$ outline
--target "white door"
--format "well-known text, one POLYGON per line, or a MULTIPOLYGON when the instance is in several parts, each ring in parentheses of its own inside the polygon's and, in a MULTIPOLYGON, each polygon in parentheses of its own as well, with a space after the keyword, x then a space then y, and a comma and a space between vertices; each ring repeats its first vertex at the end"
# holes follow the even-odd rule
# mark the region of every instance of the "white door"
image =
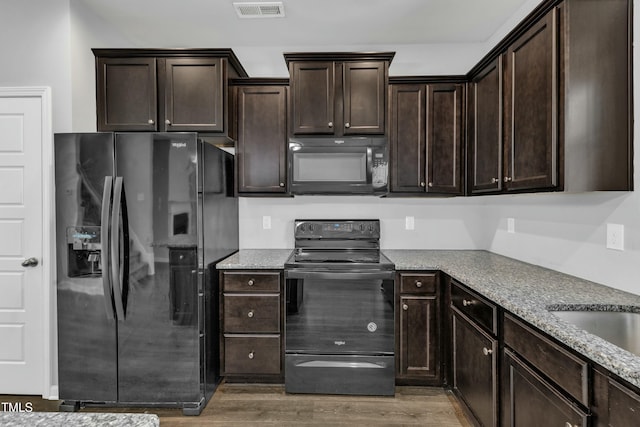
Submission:
POLYGON ((41 96, 17 96, 0 91, 0 394, 34 394, 47 395, 50 372, 47 347, 50 338, 47 315, 51 312, 45 305, 51 295, 45 283, 50 261, 42 258, 48 250, 44 248, 45 240, 43 222, 44 209, 43 172, 43 141, 51 142, 43 131, 48 128, 43 116, 43 100, 41 96), (31 266, 24 266, 30 258, 34 258, 31 266))

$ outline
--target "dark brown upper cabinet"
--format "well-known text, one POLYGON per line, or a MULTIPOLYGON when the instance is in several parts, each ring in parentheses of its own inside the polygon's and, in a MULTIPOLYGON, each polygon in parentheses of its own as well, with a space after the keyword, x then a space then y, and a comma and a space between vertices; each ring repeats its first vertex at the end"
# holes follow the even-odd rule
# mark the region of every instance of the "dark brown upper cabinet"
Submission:
POLYGON ((217 134, 228 134, 230 127, 228 121, 228 78, 246 77, 246 73, 230 49, 182 49, 178 50, 164 49, 93 49, 96 58, 97 106, 97 131, 194 131, 217 134))
POLYGON ((426 84, 394 83, 390 85, 390 110, 391 186, 390 191, 394 193, 427 193, 457 195, 464 192, 462 168, 463 162, 464 83, 430 83, 426 84))
POLYGON ((479 193, 497 191, 502 190, 502 133, 503 127, 502 57, 500 56, 493 61, 482 70, 470 81, 468 96, 468 173, 468 188, 471 193, 479 193))
POLYGON ((557 9, 553 9, 514 42, 508 49, 504 56, 505 76, 505 147, 503 184, 506 190, 539 189, 547 188, 552 189, 558 186, 558 155, 559 151, 558 102, 558 13, 557 9))
POLYGON ((286 187, 287 101, 288 85, 281 82, 274 84, 267 84, 259 79, 254 79, 260 81, 260 84, 249 85, 245 82, 238 86, 234 86, 234 97, 236 101, 237 123, 237 143, 236 156, 238 191, 239 195, 260 195, 278 193, 286 193, 286 187))
POLYGON ((388 67, 395 53, 285 53, 285 58, 289 67, 290 79, 290 113, 291 121, 290 130, 292 134, 321 134, 338 136, 353 135, 386 134, 385 122, 387 101, 386 96, 388 85, 388 67))
POLYGON ((586 2, 578 0, 545 1, 469 72, 467 185, 469 194, 508 192, 549 191, 581 192, 586 191, 628 191, 633 189, 632 155, 631 58, 631 2, 624 0, 601 2, 586 2))

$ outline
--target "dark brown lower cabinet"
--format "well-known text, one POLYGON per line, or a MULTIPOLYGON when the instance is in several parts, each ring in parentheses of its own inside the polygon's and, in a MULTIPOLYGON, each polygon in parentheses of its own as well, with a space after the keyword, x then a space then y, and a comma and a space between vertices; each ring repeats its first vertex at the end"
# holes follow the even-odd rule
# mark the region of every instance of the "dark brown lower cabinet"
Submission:
POLYGON ((442 384, 441 366, 442 362, 440 307, 440 281, 438 272, 399 272, 398 277, 398 292, 396 308, 397 348, 397 366, 396 379, 397 384, 412 385, 429 385, 436 386, 442 384))
POLYGON ((610 376, 606 373, 598 370, 594 370, 593 379, 593 405, 592 403, 593 420, 592 425, 595 427, 619 427, 637 425, 640 423, 640 391, 628 387, 610 376))
POLYGON ((559 426, 568 427, 587 427, 589 420, 588 414, 558 391, 554 386, 547 381, 525 362, 507 348, 505 348, 502 368, 503 378, 503 411, 502 415, 503 421, 502 426, 519 427, 559 426))
POLYGON ((452 336, 453 350, 452 359, 453 387, 457 394, 463 401, 478 423, 483 426, 498 426, 497 373, 497 364, 498 344, 497 339, 488 334, 477 325, 455 312, 452 316, 452 336))

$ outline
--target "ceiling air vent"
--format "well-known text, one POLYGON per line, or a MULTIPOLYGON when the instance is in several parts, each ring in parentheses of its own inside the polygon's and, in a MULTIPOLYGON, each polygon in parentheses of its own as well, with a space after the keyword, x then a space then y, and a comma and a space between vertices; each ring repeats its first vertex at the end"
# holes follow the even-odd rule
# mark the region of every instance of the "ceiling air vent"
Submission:
POLYGON ((234 2, 233 5, 239 18, 270 18, 285 17, 284 6, 282 2, 234 2))

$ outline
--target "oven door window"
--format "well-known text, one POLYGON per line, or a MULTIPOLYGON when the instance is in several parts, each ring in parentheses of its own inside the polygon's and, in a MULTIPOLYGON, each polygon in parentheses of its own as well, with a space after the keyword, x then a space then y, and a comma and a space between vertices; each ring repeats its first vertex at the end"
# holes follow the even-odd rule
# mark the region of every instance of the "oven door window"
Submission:
POLYGON ((382 288, 383 280, 340 280, 306 279, 291 281, 288 285, 288 291, 295 286, 297 294, 296 301, 291 301, 288 296, 288 304, 295 304, 296 309, 288 309, 286 320, 286 352, 301 354, 350 354, 373 355, 391 355, 394 351, 394 315, 392 303, 386 299, 382 288))
POLYGON ((298 183, 307 182, 334 182, 367 183, 367 151, 364 149, 356 151, 324 152, 293 152, 293 181, 298 183))

